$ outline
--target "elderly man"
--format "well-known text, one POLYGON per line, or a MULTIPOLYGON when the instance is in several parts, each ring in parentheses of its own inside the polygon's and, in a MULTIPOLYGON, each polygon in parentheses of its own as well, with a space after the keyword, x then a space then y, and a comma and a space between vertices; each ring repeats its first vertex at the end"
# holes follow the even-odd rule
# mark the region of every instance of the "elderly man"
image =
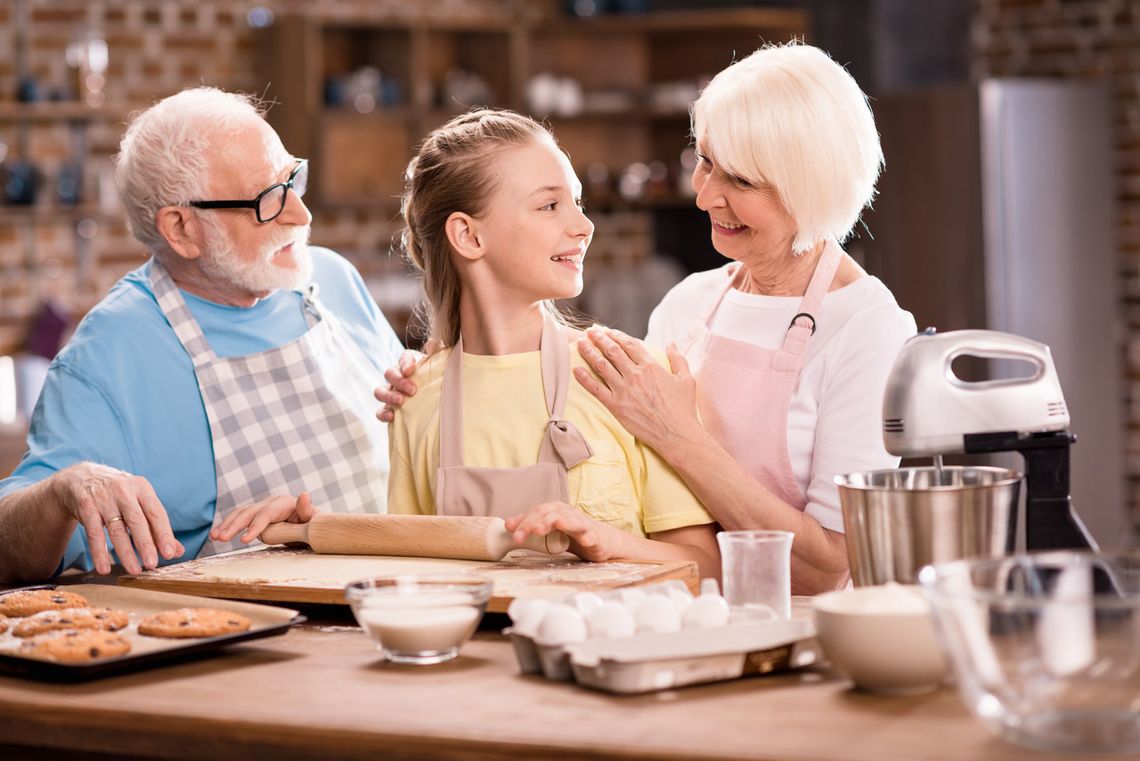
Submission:
POLYGON ((253 539, 269 520, 308 519, 315 510, 384 512, 388 466, 385 428, 373 415, 372 391, 379 383, 381 370, 397 361, 401 346, 352 266, 332 251, 307 246, 311 216, 302 200, 308 175, 307 161, 290 155, 250 98, 200 87, 171 96, 139 115, 126 131, 117 160, 117 177, 134 235, 152 255, 144 265, 124 277, 86 317, 53 364, 32 421, 28 453, 14 473, 0 484, 0 580, 44 578, 71 566, 110 572, 109 544, 128 573, 171 561, 221 552, 253 539))

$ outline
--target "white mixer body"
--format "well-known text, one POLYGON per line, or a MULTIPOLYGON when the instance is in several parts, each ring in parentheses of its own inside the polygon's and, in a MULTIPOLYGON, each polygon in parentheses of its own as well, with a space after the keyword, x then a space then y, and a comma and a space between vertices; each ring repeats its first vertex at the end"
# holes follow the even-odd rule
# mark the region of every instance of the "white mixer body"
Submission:
POLYGON ((887 381, 883 409, 885 449, 899 457, 923 457, 964 452, 964 435, 1016 431, 1019 435, 1068 429, 1070 419, 1048 345, 1016 335, 989 330, 964 330, 941 333, 922 333, 906 341, 887 381), (961 379, 953 372, 953 362, 961 355, 1028 363, 1033 371, 1027 376, 971 382, 961 379))

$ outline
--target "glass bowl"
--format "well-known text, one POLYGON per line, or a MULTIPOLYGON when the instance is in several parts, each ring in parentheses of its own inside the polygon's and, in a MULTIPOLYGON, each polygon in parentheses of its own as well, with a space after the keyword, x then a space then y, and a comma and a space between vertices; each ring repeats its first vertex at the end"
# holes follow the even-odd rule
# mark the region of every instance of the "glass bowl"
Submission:
POLYGON ((938 633, 950 657, 961 697, 973 714, 1010 741, 1037 749, 1083 753, 1140 753, 1140 551, 1110 553, 1062 551, 960 561, 923 568, 919 580, 934 610, 938 633))
POLYGON ((485 610, 493 585, 490 579, 452 575, 429 575, 425 574, 369 578, 354 581, 346 586, 345 595, 360 626, 373 637, 385 658, 396 663, 424 665, 444 662, 457 656, 461 646, 475 631, 485 610))

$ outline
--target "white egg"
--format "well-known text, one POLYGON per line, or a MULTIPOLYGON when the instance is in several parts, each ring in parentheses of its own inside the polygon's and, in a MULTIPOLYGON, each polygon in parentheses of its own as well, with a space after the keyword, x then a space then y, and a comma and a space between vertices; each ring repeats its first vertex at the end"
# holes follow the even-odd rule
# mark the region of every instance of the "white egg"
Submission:
POLYGON ((558 646, 587 639, 587 629, 585 620, 577 609, 567 604, 561 603, 553 605, 545 612, 535 634, 535 639, 539 644, 551 646, 558 646))
POLYGON ((694 599, 690 593, 686 590, 684 591, 671 587, 666 590, 666 594, 668 598, 673 604, 677 611, 683 615, 684 611, 691 605, 694 599))
POLYGON ((649 632, 664 633, 675 632, 681 630, 681 617, 671 600, 667 597, 660 595, 648 596, 639 603, 634 611, 634 617, 638 633, 649 632))
POLYGON ((634 588, 618 589, 618 595, 622 604, 632 611, 636 609, 637 605, 647 597, 646 593, 642 590, 634 588))
POLYGON ((603 604, 603 598, 599 595, 593 592, 581 592, 573 596, 572 600, 572 604, 588 619, 591 612, 603 604))
POLYGON ((619 603, 612 602, 604 602, 592 611, 587 618, 587 624, 590 638, 616 638, 633 636, 636 630, 636 626, 633 615, 627 608, 619 603))
POLYGON ((538 626, 547 612, 553 606, 550 601, 543 599, 531 599, 526 601, 515 600, 511 607, 518 602, 526 602, 522 607, 517 619, 512 619, 515 631, 525 636, 532 637, 536 634, 538 626))
POLYGON ((707 577, 700 580, 699 595, 709 595, 720 596, 720 591, 717 579, 712 577, 707 577))
POLYGON ((719 595, 702 594, 691 603, 682 615, 682 622, 685 629, 698 628, 717 628, 727 625, 730 613, 730 609, 724 598, 719 595))
POLYGON ((528 609, 535 606, 544 607, 549 607, 549 601, 541 599, 525 598, 514 598, 508 608, 507 613, 512 623, 516 625, 526 616, 528 609))

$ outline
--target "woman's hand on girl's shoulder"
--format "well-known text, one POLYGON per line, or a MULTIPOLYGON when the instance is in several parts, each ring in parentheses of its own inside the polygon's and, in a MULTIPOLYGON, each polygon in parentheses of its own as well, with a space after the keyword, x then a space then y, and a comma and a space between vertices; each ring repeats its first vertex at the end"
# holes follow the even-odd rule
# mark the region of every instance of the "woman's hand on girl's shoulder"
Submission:
POLYGON ((664 447, 674 437, 688 427, 695 431, 700 425, 696 412, 696 383, 682 354, 671 346, 666 354, 671 368, 663 367, 642 342, 616 330, 591 328, 578 344, 580 355, 593 372, 581 367, 574 368, 575 379, 615 416, 630 433, 666 457, 664 447))
POLYGON ((511 532, 513 540, 520 544, 530 536, 545 536, 557 530, 563 533, 570 539, 570 551, 582 559, 595 562, 609 560, 616 556, 616 549, 623 534, 620 530, 592 519, 576 508, 564 502, 551 502, 541 504, 522 514, 510 517, 505 521, 507 530, 511 532))

